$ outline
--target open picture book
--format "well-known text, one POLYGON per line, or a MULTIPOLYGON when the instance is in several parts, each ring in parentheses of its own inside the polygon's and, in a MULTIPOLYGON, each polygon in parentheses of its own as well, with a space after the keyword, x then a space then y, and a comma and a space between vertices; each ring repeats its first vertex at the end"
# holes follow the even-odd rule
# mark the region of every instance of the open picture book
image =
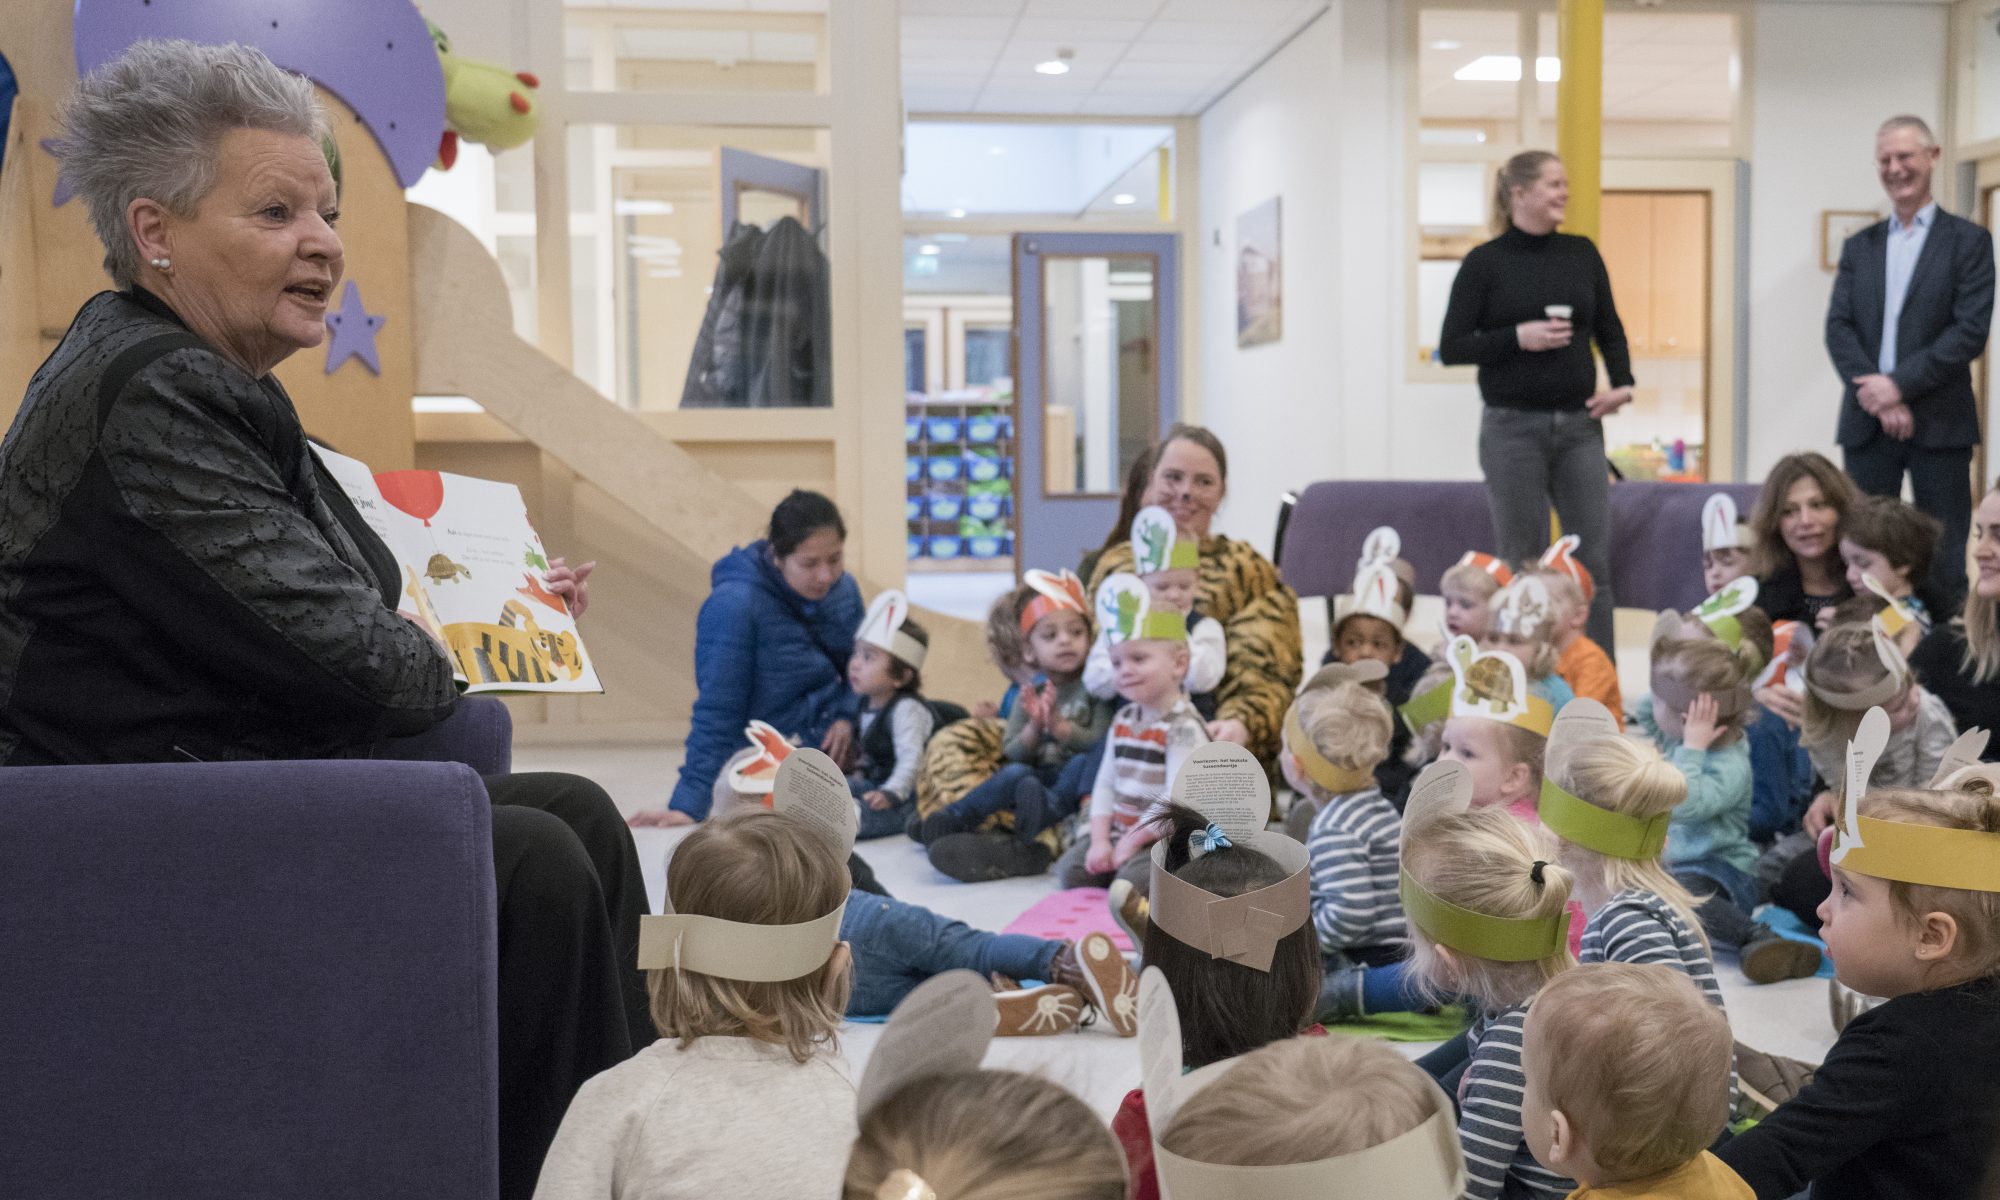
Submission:
POLYGON ((397 610, 433 635, 449 652, 468 693, 595 693, 604 691, 566 602, 544 586, 549 563, 541 539, 529 521, 522 493, 515 485, 433 471, 411 470, 374 473, 364 463, 315 446, 321 462, 395 556, 404 577, 397 610))

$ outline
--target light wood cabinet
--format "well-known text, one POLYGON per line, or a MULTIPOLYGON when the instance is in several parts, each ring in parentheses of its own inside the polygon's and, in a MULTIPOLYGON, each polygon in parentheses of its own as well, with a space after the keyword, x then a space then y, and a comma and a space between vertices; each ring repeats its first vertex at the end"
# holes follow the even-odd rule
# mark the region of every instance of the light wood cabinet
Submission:
POLYGON ((1708 315, 1709 198, 1706 193, 1662 193, 1608 192, 1602 198, 1600 247, 1632 355, 1657 358, 1701 357, 1705 352, 1708 315))

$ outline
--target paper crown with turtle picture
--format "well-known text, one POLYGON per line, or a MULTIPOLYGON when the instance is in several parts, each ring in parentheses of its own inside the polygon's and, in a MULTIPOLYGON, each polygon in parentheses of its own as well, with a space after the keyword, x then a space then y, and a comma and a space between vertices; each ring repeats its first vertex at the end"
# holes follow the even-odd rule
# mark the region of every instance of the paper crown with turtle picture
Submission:
POLYGON ((1482 651, 1469 636, 1459 635, 1450 641, 1445 656, 1454 678, 1412 698, 1398 710, 1411 730, 1420 730, 1447 718, 1468 718, 1494 721, 1547 737, 1555 719, 1552 703, 1530 692, 1524 666, 1513 654, 1498 650, 1482 651))

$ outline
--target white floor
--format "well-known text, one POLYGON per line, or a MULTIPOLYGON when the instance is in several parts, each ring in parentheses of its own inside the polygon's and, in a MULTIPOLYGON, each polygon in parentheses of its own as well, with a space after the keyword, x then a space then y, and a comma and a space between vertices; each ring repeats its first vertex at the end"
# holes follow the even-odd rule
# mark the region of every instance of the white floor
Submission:
MULTIPOLYGON (((903 837, 861 843, 860 850, 892 895, 985 929, 1000 930, 1052 887, 1049 876, 970 885, 948 879, 931 868, 920 847, 903 837)), ((1100 1027, 1060 1037, 998 1040, 989 1053, 986 1064, 1042 1073, 1072 1089, 1108 1117, 1140 1077, 1136 1041, 1121 1040, 1100 1027)), ((1818 1062, 1833 1042, 1824 980, 1812 979, 1759 987, 1746 983, 1731 964, 1717 968, 1737 1039, 1766 1051, 1818 1062)), ((586 775, 603 785, 625 813, 663 805, 681 761, 680 747, 624 746, 516 748, 515 770, 564 770, 586 775)), ((664 889, 666 858, 681 832, 641 828, 634 833, 652 904, 656 912, 664 889)), ((859 1075, 881 1027, 851 1024, 842 1034, 842 1047, 859 1075)), ((1428 1047, 1403 1046, 1412 1057, 1428 1047)))

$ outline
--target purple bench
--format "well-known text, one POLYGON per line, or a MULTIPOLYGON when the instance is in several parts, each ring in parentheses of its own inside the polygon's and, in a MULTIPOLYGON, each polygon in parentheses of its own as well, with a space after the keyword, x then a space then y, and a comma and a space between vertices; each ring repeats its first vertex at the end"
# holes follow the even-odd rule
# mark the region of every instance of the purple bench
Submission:
MULTIPOLYGON (((1313 483, 1302 492, 1285 528, 1279 565, 1284 581, 1304 596, 1337 596, 1351 589, 1356 561, 1366 535, 1378 525, 1393 525, 1401 534, 1404 556, 1416 570, 1419 592, 1434 594, 1441 576, 1470 548, 1492 553, 1495 545, 1484 484, 1476 481, 1341 481, 1313 483)), ((1612 583, 1619 606, 1652 610, 1691 607, 1705 598, 1700 563, 1701 507, 1717 491, 1730 493, 1747 519, 1760 489, 1756 484, 1692 484, 1620 480, 1610 487, 1612 544, 1610 550, 1612 583)))

